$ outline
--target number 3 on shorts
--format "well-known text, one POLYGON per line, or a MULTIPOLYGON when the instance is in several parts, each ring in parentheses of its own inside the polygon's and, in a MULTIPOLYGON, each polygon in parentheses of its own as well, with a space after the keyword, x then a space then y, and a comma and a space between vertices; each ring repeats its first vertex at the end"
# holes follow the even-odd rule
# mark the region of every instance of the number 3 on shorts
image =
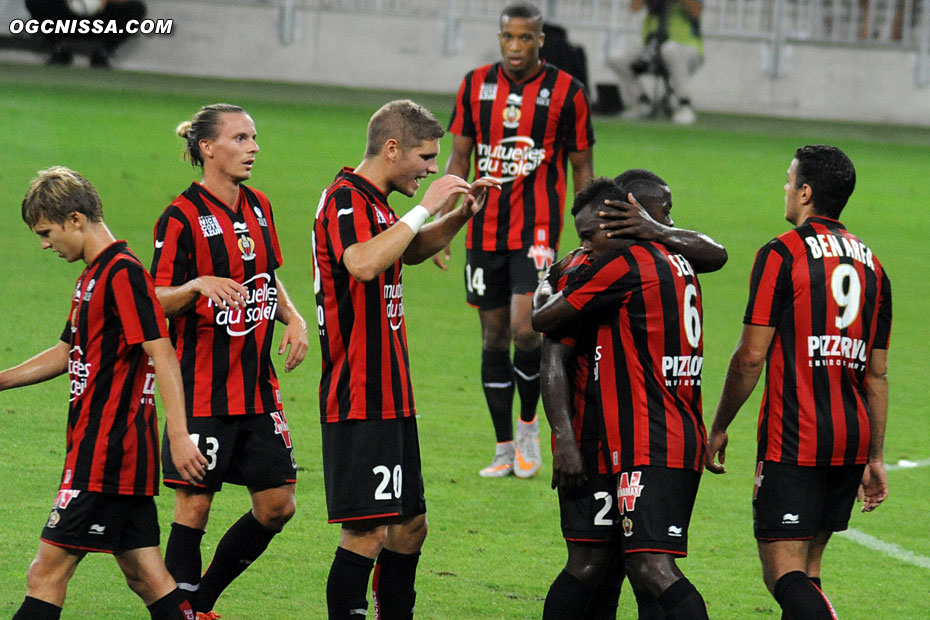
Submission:
POLYGON ((483 267, 476 267, 473 272, 470 264, 466 264, 466 285, 469 293, 475 293, 480 296, 484 295, 486 288, 484 280, 483 267))
MULTIPOLYGON (((206 450, 203 451, 204 455, 208 460, 207 470, 213 470, 217 463, 217 455, 219 444, 218 440, 214 437, 205 437, 206 450)), ((200 433, 191 433, 190 437, 193 443, 199 447, 199 443, 200 433)))
POLYGON ((390 500, 401 497, 402 489, 402 470, 400 464, 394 466, 393 472, 386 466, 382 465, 374 467, 371 471, 376 475, 381 476, 381 481, 375 491, 374 496, 375 500, 390 500), (393 481, 393 497, 388 489, 391 484, 393 481))

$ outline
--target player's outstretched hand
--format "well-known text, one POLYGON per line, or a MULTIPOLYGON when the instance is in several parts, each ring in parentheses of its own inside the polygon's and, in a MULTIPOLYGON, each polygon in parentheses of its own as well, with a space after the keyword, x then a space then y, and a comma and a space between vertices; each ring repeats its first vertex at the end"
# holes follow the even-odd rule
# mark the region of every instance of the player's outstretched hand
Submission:
POLYGON ((465 198, 463 205, 469 212, 470 216, 477 214, 485 205, 488 191, 494 189, 499 190, 502 184, 501 180, 497 178, 489 176, 484 176, 474 181, 465 198))
POLYGON ((451 246, 446 246, 445 248, 435 254, 432 258, 435 265, 444 271, 448 271, 448 267, 447 262, 451 260, 451 246))
POLYGON ((556 442, 553 454, 553 471, 551 485, 552 490, 558 488, 567 489, 580 487, 588 480, 584 469, 583 460, 579 449, 573 441, 556 442))
POLYGON ((463 179, 455 175, 448 174, 441 177, 432 182, 428 188, 420 204, 432 215, 434 215, 439 212, 448 199, 454 196, 465 194, 468 192, 471 186, 463 179))
POLYGON ((245 308, 247 303, 248 290, 242 285, 229 278, 210 276, 200 276, 195 281, 196 290, 203 296, 210 298, 216 305, 227 310, 234 307, 245 308))
POLYGON ((192 483, 197 483, 203 480, 209 462, 199 450, 188 434, 171 438, 170 443, 171 458, 177 470, 185 482, 192 483))
POLYGON ((306 321, 301 316, 297 315, 286 326, 284 332, 278 351, 278 355, 283 355, 290 346, 285 362, 285 372, 288 373, 299 365, 305 358, 309 345, 306 321))
POLYGON ((629 203, 616 200, 605 200, 604 203, 606 207, 599 212, 600 217, 608 221, 601 224, 601 229, 607 230, 610 238, 620 237, 650 240, 660 237, 664 225, 653 219, 648 213, 636 200, 632 194, 628 194, 629 203))
POLYGON ((717 474, 727 473, 724 466, 725 460, 725 453, 728 442, 728 434, 724 431, 712 431, 708 437, 707 448, 705 455, 705 468, 712 473, 717 474), (719 464, 714 461, 716 455, 719 464))
POLYGON ((861 484, 860 485, 857 500, 863 503, 862 512, 870 512, 876 509, 888 496, 888 483, 886 474, 883 463, 879 461, 869 461, 864 470, 861 484))

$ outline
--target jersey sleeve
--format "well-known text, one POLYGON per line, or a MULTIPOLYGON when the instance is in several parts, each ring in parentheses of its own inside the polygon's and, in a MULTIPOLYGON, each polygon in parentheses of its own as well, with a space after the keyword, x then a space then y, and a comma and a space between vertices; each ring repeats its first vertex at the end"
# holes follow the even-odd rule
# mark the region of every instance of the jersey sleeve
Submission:
POLYGON ((341 261, 346 248, 354 244, 367 241, 376 235, 376 216, 374 212, 375 207, 359 192, 351 189, 344 188, 338 190, 333 193, 327 206, 328 213, 326 234, 333 248, 333 256, 337 261, 341 261))
POLYGON ((781 240, 775 239, 764 246, 757 252, 750 279, 750 292, 744 319, 744 324, 772 327, 776 326, 783 309, 783 303, 791 303, 790 276, 787 271, 790 266, 790 254, 781 240), (789 289, 786 295, 785 286, 789 289))
POLYGON ((571 152, 579 152, 584 151, 592 147, 595 141, 589 102, 584 90, 579 82, 573 79, 574 92, 564 109, 566 130, 566 149, 571 152))
POLYGON ((588 267, 576 270, 570 276, 563 291, 563 296, 572 307, 586 315, 597 311, 622 299, 628 287, 627 277, 631 272, 628 253, 624 252, 620 253, 612 252, 600 258, 588 267))
POLYGON ((892 303, 891 284, 886 272, 882 268, 882 282, 877 315, 877 321, 875 335, 873 342, 873 348, 880 349, 887 349, 890 342, 890 336, 892 321, 892 303))
POLYGON ((472 82, 475 72, 473 71, 467 74, 460 85, 450 121, 448 131, 453 134, 469 138, 475 138, 477 134, 473 120, 470 102, 473 86, 472 82))
POLYGON ((162 215, 156 223, 154 234, 154 240, 155 248, 151 270, 155 286, 179 286, 190 280, 189 267, 192 259, 193 241, 190 225, 183 213, 175 207, 169 207, 162 215))
POLYGON ((142 266, 130 261, 126 261, 114 271, 110 281, 110 293, 114 302, 115 312, 121 324, 127 344, 136 344, 161 338, 168 337, 166 318, 163 310, 155 295, 153 279, 146 273, 142 266))

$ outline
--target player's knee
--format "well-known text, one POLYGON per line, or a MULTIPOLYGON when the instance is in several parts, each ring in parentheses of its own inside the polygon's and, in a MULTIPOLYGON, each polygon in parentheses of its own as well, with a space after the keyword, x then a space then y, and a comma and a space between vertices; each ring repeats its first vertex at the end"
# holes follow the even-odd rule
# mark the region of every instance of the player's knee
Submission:
POLYGON ((514 343, 516 347, 527 351, 531 351, 541 346, 541 335, 533 329, 531 325, 528 325, 514 330, 514 343))
POLYGON ((281 531, 296 513, 296 498, 292 496, 272 504, 254 508, 253 513, 257 521, 264 527, 273 531, 281 531))
POLYGON ((573 557, 570 556, 566 566, 566 572, 587 585, 593 587, 601 581, 605 574, 607 563, 606 558, 602 558, 597 556, 573 557))
POLYGON ((58 589, 66 586, 73 572, 63 565, 55 564, 41 561, 37 556, 31 563, 27 571, 27 588, 31 591, 43 590, 49 588, 53 588, 58 589))

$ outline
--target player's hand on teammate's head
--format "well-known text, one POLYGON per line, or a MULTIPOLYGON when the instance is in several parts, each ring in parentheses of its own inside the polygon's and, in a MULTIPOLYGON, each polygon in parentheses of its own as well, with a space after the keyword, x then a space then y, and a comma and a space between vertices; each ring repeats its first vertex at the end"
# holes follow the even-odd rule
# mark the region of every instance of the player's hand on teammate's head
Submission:
POLYGON ((643 208, 632 194, 628 194, 628 202, 616 200, 604 200, 605 207, 599 211, 599 216, 605 221, 601 224, 601 228, 608 231, 608 237, 614 238, 619 237, 649 240, 658 238, 664 226, 651 217, 647 210, 643 208))
POLYGON ((467 193, 471 187, 464 179, 455 175, 447 174, 433 181, 427 189, 425 195, 420 203, 432 216, 440 211, 443 206, 450 198, 467 193))

